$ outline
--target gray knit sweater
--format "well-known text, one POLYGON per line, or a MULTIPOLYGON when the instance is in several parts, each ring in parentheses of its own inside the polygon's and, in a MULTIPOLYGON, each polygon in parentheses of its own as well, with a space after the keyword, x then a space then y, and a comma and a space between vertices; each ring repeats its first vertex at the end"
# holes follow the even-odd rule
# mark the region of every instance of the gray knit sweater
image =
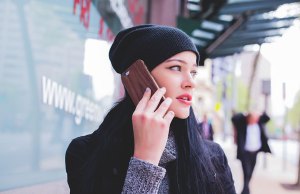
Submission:
MULTIPOLYGON (((166 194, 170 193, 168 173, 167 174, 165 168, 168 162, 175 160, 177 155, 176 150, 175 139, 172 131, 170 131, 167 143, 164 151, 161 158, 158 166, 152 164, 138 159, 133 157, 131 158, 127 172, 123 188, 122 194, 160 194, 166 194)), ((213 164, 216 164, 216 172, 212 172, 214 177, 218 177, 218 180, 222 183, 222 187, 225 194, 236 194, 234 186, 234 182, 232 176, 230 168, 228 164, 227 158, 222 149, 219 145, 213 142, 209 141, 205 141, 205 151, 210 158, 213 164)), ((211 184, 214 184, 214 180, 212 180, 211 184)))
POLYGON ((123 189, 122 194, 134 194, 132 193, 141 194, 145 194, 143 193, 152 194, 161 193, 165 194, 169 193, 169 182, 168 175, 165 168, 165 164, 176 159, 176 148, 174 136, 171 130, 168 139, 166 146, 159 163, 159 167, 148 162, 132 157, 130 161, 123 189))

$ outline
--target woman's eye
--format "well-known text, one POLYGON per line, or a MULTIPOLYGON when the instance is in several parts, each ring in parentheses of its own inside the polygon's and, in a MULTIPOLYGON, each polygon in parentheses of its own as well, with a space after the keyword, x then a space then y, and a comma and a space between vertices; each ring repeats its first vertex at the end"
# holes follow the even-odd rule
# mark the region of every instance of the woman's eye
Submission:
POLYGON ((170 68, 171 70, 180 71, 181 69, 181 67, 179 66, 171 66, 170 68))
POLYGON ((192 77, 195 77, 196 76, 198 72, 196 71, 192 71, 191 73, 192 77))

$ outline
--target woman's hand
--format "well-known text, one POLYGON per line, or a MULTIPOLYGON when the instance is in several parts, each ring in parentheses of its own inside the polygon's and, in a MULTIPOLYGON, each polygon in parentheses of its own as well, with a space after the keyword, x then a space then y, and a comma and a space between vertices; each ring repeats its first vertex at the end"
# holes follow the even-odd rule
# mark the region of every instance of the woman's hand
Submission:
POLYGON ((167 98, 157 107, 166 90, 165 88, 161 88, 156 91, 151 98, 151 92, 148 87, 145 92, 143 97, 138 104, 133 114, 132 119, 134 135, 134 157, 149 162, 153 164, 158 165, 160 159, 165 148, 168 137, 169 130, 170 124, 174 116, 174 112, 168 110, 171 104, 172 100, 171 98, 167 98))

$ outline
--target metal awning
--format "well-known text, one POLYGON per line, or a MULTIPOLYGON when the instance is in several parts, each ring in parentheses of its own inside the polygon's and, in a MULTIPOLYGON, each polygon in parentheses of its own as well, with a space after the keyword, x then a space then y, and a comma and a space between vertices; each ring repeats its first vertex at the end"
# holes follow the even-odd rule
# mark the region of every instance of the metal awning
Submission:
POLYGON ((284 34, 287 29, 293 25, 300 17, 300 0, 217 0, 187 0, 187 8, 189 12, 189 17, 178 17, 178 27, 188 33, 202 55, 202 63, 207 58, 215 58, 230 55, 244 51, 246 45, 261 44, 275 41, 284 34))

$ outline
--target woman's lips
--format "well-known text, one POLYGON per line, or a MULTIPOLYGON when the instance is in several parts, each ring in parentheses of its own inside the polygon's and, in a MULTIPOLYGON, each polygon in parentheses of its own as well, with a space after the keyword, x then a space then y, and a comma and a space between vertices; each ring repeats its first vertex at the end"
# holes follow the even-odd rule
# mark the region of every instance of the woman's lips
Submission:
POLYGON ((190 106, 192 103, 192 101, 190 101, 182 99, 177 99, 178 101, 185 104, 186 105, 190 106))
POLYGON ((185 94, 178 96, 176 99, 180 102, 190 106, 192 103, 192 96, 189 94, 185 94))

